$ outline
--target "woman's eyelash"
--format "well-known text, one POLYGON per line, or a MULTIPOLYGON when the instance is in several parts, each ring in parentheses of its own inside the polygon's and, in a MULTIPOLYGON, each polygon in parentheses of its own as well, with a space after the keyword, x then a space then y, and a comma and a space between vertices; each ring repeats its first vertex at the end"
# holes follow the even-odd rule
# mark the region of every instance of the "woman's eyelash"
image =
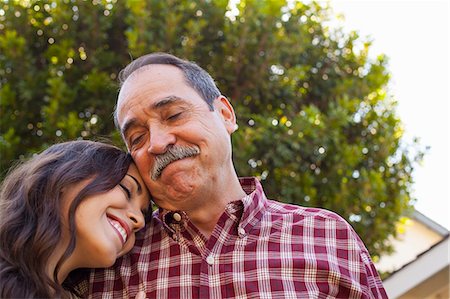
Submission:
POLYGON ((118 185, 124 190, 127 195, 128 199, 132 198, 131 197, 131 194, 130 190, 123 185, 121 184, 118 185))

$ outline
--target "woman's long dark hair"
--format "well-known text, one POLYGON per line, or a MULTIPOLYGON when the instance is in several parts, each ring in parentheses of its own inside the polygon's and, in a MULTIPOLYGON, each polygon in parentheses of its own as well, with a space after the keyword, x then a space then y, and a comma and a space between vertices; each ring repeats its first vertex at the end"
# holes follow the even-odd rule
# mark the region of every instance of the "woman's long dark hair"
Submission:
POLYGON ((66 297, 66 293, 57 279, 57 273, 62 264, 72 253, 76 244, 75 211, 82 200, 90 195, 102 193, 115 187, 125 175, 131 162, 131 157, 120 149, 104 143, 89 141, 73 141, 54 145, 26 162, 11 170, 0 187, 0 298, 66 297), (49 277, 46 271, 46 266, 50 256, 60 241, 62 233, 61 222, 61 195, 64 188, 88 179, 92 179, 88 185, 81 190, 72 202, 69 208, 69 227, 71 239, 68 247, 56 267, 53 277, 49 277))

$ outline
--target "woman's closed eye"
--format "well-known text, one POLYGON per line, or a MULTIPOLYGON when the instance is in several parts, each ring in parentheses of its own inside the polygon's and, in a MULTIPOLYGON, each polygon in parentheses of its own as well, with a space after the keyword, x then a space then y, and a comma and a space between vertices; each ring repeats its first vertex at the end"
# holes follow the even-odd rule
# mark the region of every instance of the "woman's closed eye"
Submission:
POLYGON ((132 199, 131 198, 131 191, 126 187, 122 184, 120 183, 119 185, 123 191, 124 191, 126 195, 128 200, 132 199))

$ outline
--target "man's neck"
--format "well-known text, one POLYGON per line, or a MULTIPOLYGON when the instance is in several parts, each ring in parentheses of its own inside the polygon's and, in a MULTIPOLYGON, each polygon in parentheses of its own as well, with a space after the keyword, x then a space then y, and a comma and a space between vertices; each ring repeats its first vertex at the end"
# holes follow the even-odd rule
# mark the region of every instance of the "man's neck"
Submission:
POLYGON ((216 192, 215 197, 204 200, 201 205, 189 211, 185 211, 191 221, 205 237, 209 239, 219 219, 224 212, 227 205, 231 202, 241 199, 246 195, 241 186, 237 177, 234 177, 232 181, 228 183, 225 191, 220 192, 216 192))

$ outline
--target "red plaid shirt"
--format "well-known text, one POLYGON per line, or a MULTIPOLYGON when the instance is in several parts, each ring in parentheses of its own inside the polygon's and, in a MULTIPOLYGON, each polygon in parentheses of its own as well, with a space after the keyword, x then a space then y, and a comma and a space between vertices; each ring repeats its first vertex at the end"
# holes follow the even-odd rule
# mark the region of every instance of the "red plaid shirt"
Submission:
POLYGON ((131 253, 118 260, 112 268, 92 270, 89 281, 84 281, 78 286, 82 294, 95 298, 134 298, 138 290, 144 290, 148 298, 370 298, 387 298, 378 274, 363 243, 348 223, 330 211, 285 204, 267 199, 260 183, 254 178, 241 178, 241 185, 248 195, 241 200, 229 204, 217 224, 210 238, 206 239, 182 212, 156 211, 144 230, 138 234, 136 244, 131 253))

